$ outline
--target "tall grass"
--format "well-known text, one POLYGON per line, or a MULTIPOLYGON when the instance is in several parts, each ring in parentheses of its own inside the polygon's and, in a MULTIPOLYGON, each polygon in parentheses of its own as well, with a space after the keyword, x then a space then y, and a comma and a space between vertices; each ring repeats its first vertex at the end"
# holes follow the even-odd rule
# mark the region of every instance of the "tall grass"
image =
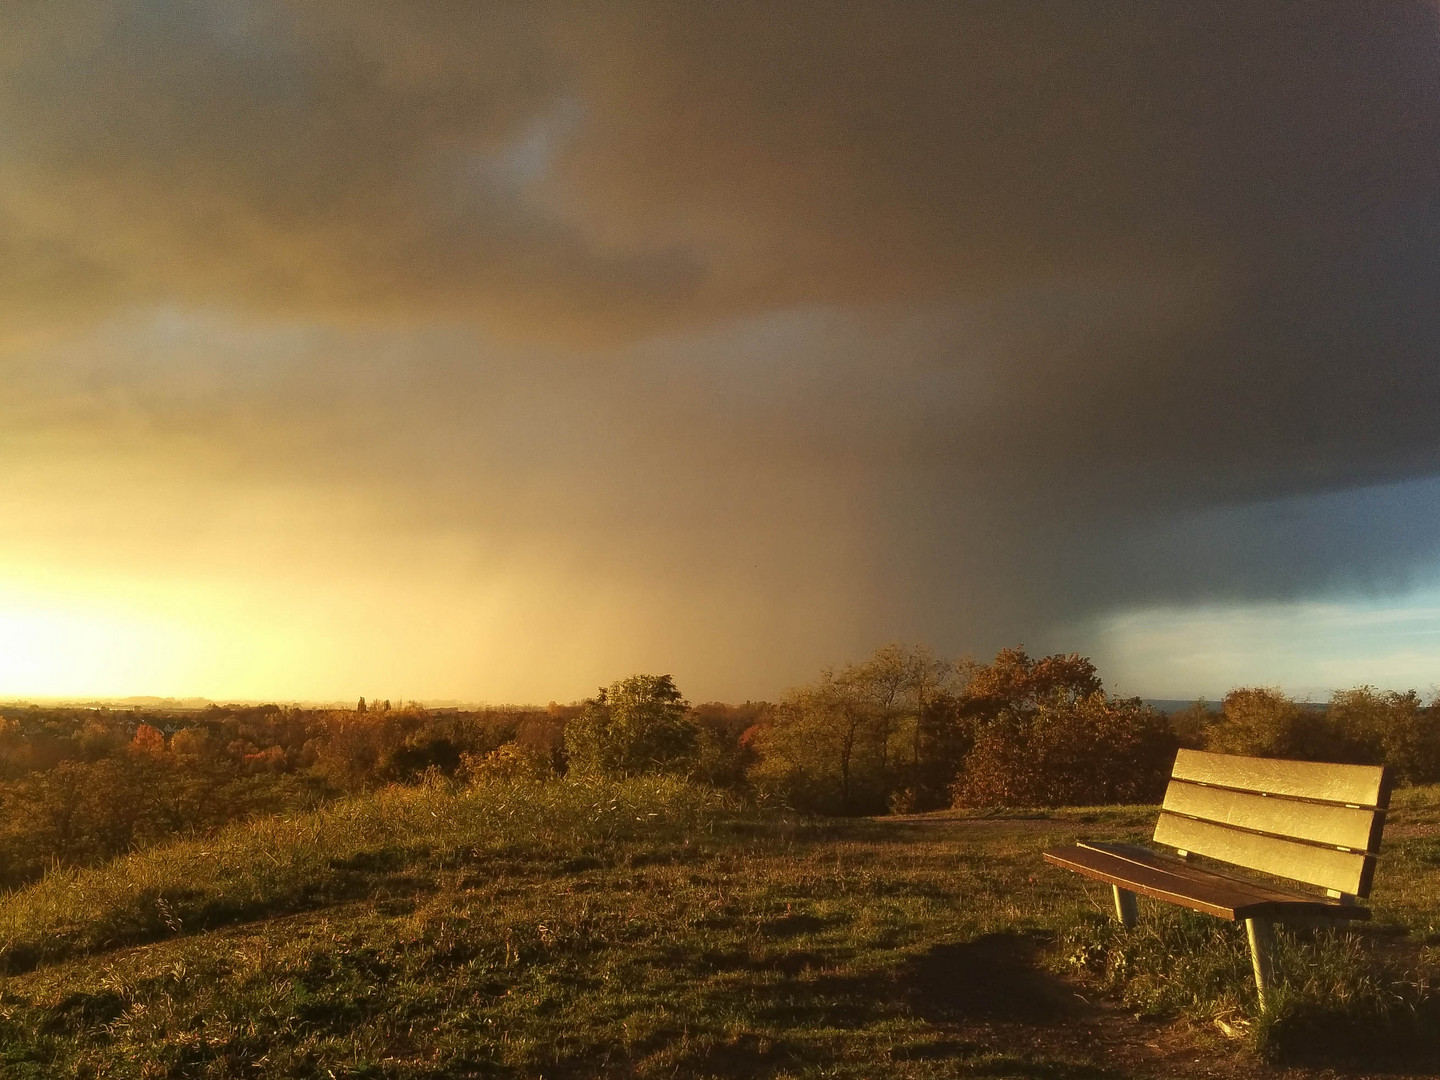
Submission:
POLYGON ((400 889, 424 887, 426 880, 413 872, 519 860, 558 860, 586 856, 611 858, 618 842, 640 838, 650 845, 686 845, 740 814, 738 802, 723 793, 670 778, 656 777, 621 781, 494 782, 463 790, 444 783, 387 789, 291 816, 264 818, 226 828, 212 837, 178 842, 124 856, 96 869, 56 869, 39 882, 0 898, 0 972, 13 973, 69 956, 400 889))
POLYGON ((1435 959, 1421 951, 1404 958, 1386 955, 1385 943, 1377 934, 1354 928, 1277 926, 1274 958, 1277 981, 1269 1010, 1261 1015, 1256 1001, 1248 946, 1242 926, 1184 910, 1158 909, 1127 930, 1110 920, 1094 915, 1060 932, 1051 957, 1054 965, 1098 983, 1136 1013, 1159 1017, 1181 1014, 1202 1021, 1215 1020, 1225 1031, 1245 1033, 1254 1049, 1264 1056, 1293 1062, 1349 1056, 1374 1060, 1377 1056, 1440 1052, 1440 994, 1430 981, 1435 959))

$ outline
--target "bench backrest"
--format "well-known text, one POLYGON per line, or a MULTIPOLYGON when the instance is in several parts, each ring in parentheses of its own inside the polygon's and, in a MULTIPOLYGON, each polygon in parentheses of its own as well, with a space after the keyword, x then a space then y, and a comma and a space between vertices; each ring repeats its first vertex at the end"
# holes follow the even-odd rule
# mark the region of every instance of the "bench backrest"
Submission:
POLYGON ((1156 842, 1227 863, 1317 886, 1334 896, 1366 897, 1369 893, 1389 794, 1384 768, 1246 757, 1181 749, 1178 754, 1153 838, 1156 842))

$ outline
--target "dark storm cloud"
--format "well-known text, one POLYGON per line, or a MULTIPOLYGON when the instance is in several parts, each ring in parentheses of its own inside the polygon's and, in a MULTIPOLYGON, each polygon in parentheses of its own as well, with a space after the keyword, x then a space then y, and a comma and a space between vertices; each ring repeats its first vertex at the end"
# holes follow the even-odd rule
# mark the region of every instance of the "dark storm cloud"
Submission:
POLYGON ((677 251, 601 252, 578 230, 526 204, 523 187, 528 171, 543 171, 567 129, 566 79, 518 10, 477 19, 468 5, 427 9, 431 23, 422 26, 401 6, 123 3, 39 6, 18 17, 19 29, 5 55, 3 145, 13 169, 5 194, 17 243, 42 251, 45 258, 9 263, 0 291, 15 319, 33 310, 35 285, 53 296, 95 277, 109 284, 95 300, 236 304, 270 312, 425 315, 472 306, 484 313, 604 324, 688 291, 695 271, 677 251))
MULTIPOLYGON (((723 555, 719 527, 747 533, 757 565, 769 540, 801 560, 806 529, 780 532, 774 522, 801 490, 832 492, 810 531, 847 527, 864 535, 865 598, 876 632, 1006 638, 1109 605, 1202 595, 1285 596, 1349 581, 1396 581, 1435 553, 1434 532, 1395 517, 1395 504, 1335 501, 1301 521, 1268 503, 1425 476, 1439 470, 1440 23, 1431 4, 870 4, 581 5, 133 3, 21 5, 0 53, 0 311, 17 336, 157 304, 226 311, 236 318, 328 325, 346 334, 439 321, 510 343, 504 348, 402 349, 351 363, 299 349, 294 371, 254 388, 235 360, 179 411, 255 408, 283 426, 287 402, 373 431, 373 414, 400 417, 356 450, 317 436, 284 456, 288 467, 354 475, 433 497, 424 513, 484 521, 497 498, 534 507, 536 529, 580 519, 589 534, 699 572, 723 555), (1182 533, 1207 513, 1227 515, 1228 540, 1197 554, 1182 533), (1334 520, 1360 505, 1385 540, 1365 545, 1334 520), (645 492, 670 492, 661 522, 644 525, 645 492)), ((125 360, 109 367, 140 410, 166 410, 125 360)))

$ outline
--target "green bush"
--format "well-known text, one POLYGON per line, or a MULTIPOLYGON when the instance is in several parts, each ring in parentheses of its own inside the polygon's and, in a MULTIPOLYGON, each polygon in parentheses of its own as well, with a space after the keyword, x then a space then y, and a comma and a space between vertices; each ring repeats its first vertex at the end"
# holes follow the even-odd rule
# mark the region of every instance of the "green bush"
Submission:
POLYGON ((1302 706, 1276 689, 1257 687, 1233 689, 1223 700, 1221 719, 1206 731, 1206 749, 1223 753, 1254 756, 1317 760, 1340 760, 1341 755, 1323 711, 1302 706))
POLYGON ((1396 780, 1405 783, 1426 783, 1440 779, 1440 732, 1433 710, 1423 709, 1417 692, 1382 692, 1371 686, 1364 686, 1337 692, 1330 703, 1328 718, 1336 740, 1343 748, 1343 760, 1390 766, 1396 780))
POLYGON ((634 675, 601 690, 565 728, 565 745, 569 770, 578 775, 620 777, 660 773, 689 773, 698 755, 696 724, 687 715, 688 707, 670 675, 634 675))
POLYGON ((1370 685, 1335 692, 1327 708, 1299 703, 1273 688, 1240 688, 1226 695, 1220 719, 1204 729, 1204 747, 1213 751, 1254 756, 1384 765, 1388 767, 1394 780, 1401 783, 1426 783, 1440 780, 1440 713, 1435 705, 1425 708, 1416 692, 1381 691, 1370 685))

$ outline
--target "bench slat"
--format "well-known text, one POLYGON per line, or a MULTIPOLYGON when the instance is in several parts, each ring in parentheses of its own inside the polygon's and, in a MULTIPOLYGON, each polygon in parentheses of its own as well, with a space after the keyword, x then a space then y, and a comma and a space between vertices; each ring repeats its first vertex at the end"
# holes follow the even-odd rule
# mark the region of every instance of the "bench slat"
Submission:
POLYGON ((1233 921, 1256 916, 1324 916, 1348 918, 1368 918, 1368 909, 1241 882, 1188 865, 1176 859, 1126 845, 1080 845, 1043 852, 1047 862, 1150 897, 1233 921))
POLYGON ((1181 749, 1177 754, 1172 779, 1337 803, 1383 808, 1385 796, 1382 767, 1320 763, 1247 757, 1181 749))
POLYGON ((1367 896, 1374 865, 1374 857, 1246 832, 1161 811, 1154 835, 1155 841, 1232 864, 1360 897, 1367 896))
POLYGON ((1257 899, 1228 885, 1207 884, 1176 876, 1156 868, 1143 866, 1085 846, 1076 846, 1044 852, 1043 857, 1048 863, 1154 898, 1233 921, 1250 905, 1257 899))
POLYGON ((1378 846, 1384 815, 1379 811, 1272 797, 1173 780, 1167 788, 1163 805, 1165 810, 1218 823, 1310 841, 1331 846, 1344 846, 1360 851, 1374 851, 1378 846))
MULTIPOLYGON (((1230 873, 1221 868, 1205 866, 1139 845, 1108 842, 1093 842, 1081 841, 1078 846, 1102 851, 1136 864, 1161 869, 1180 878, 1225 885, 1251 896, 1275 903, 1317 903, 1327 907, 1340 904, 1339 900, 1332 899, 1254 878, 1249 878, 1230 873)), ((1348 910, 1361 910, 1352 905, 1346 905, 1348 910)))

